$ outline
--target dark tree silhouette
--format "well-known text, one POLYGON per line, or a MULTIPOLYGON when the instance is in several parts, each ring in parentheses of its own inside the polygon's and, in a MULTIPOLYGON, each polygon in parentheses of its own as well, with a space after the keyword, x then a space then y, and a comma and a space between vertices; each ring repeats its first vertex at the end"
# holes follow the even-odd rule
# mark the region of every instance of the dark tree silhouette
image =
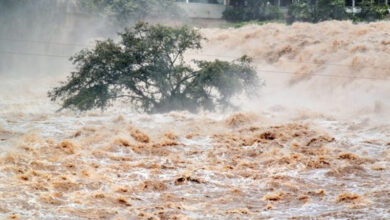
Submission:
POLYGON ((231 62, 217 60, 213 61, 194 61, 190 63, 185 63, 183 55, 189 49, 200 49, 202 37, 199 32, 186 26, 179 28, 166 27, 161 25, 151 26, 145 23, 139 23, 132 29, 127 29, 122 33, 120 33, 121 41, 117 43, 110 39, 98 42, 93 50, 85 49, 75 55, 71 59, 76 66, 76 69, 61 86, 54 89, 48 93, 52 101, 62 100, 62 108, 71 108, 84 111, 95 108, 105 108, 117 99, 128 100, 132 106, 149 113, 164 112, 175 110, 188 110, 194 112, 201 109, 208 110, 224 109, 234 106, 230 103, 232 97, 243 92, 254 93, 259 85, 259 80, 249 58, 245 56, 231 62))

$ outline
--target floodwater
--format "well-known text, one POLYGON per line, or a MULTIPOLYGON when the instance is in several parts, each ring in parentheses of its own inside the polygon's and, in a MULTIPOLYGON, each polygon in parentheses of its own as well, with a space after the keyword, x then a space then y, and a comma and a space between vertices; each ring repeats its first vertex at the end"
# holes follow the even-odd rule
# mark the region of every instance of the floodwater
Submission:
POLYGON ((149 115, 130 112, 125 104, 120 104, 105 112, 91 112, 79 114, 67 111, 56 113, 58 107, 47 100, 45 93, 63 77, 42 76, 38 78, 31 76, 20 78, 2 77, 0 83, 0 218, 21 219, 386 219, 390 218, 390 125, 387 117, 390 92, 388 84, 390 49, 390 24, 386 22, 355 25, 349 22, 331 21, 313 25, 300 23, 289 26, 278 24, 269 24, 262 26, 248 26, 238 29, 201 29, 208 40, 202 53, 193 57, 216 57, 227 60, 245 53, 253 57, 260 74, 266 84, 257 98, 249 101, 241 99, 242 112, 230 113, 208 113, 192 114, 183 112, 149 115))

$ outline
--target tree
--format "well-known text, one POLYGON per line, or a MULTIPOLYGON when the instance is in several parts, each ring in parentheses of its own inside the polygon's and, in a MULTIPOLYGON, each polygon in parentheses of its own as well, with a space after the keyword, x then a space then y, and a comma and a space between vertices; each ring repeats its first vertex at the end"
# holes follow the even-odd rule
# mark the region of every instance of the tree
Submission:
POLYGON ((198 31, 187 27, 175 28, 158 25, 152 27, 146 23, 139 23, 132 29, 126 29, 120 35, 121 41, 117 43, 110 39, 97 42, 95 49, 85 49, 76 54, 71 59, 77 68, 60 87, 55 88, 48 93, 52 101, 62 100, 62 108, 69 108, 83 110, 98 108, 104 109, 118 99, 129 101, 135 108, 149 113, 162 112, 173 110, 187 110, 195 112, 201 109, 209 110, 224 109, 232 107, 231 100, 233 96, 245 92, 249 94, 255 92, 259 86, 257 74, 251 64, 251 59, 245 56, 232 62, 227 62, 218 60, 212 61, 194 61, 188 64, 184 60, 184 53, 190 49, 200 49, 202 37, 198 31))
POLYGON ((135 21, 148 17, 153 16, 151 17, 167 16, 174 13, 177 10, 172 10, 174 7, 173 0, 81 0, 79 2, 84 10, 92 12, 96 12, 112 16, 120 23, 126 23, 132 20, 135 21))
POLYGON ((234 22, 241 21, 247 21, 256 20, 260 21, 280 19, 284 16, 283 15, 279 8, 275 6, 270 4, 269 1, 263 0, 247 0, 245 5, 244 0, 242 3, 232 6, 228 6, 223 13, 223 16, 226 20, 234 22))
POLYGON ((290 5, 289 5, 288 9, 287 18, 287 23, 291 23, 297 21, 314 22, 314 23, 332 19, 339 20, 347 19, 348 16, 345 10, 345 5, 344 0, 303 0, 299 1, 296 1, 290 5))
POLYGON ((361 7, 361 11, 360 13, 352 14, 351 17, 354 21, 368 21, 368 22, 385 19, 388 13, 387 8, 388 10, 388 6, 384 5, 381 5, 375 2, 368 0, 363 0, 359 5, 360 9, 361 7))

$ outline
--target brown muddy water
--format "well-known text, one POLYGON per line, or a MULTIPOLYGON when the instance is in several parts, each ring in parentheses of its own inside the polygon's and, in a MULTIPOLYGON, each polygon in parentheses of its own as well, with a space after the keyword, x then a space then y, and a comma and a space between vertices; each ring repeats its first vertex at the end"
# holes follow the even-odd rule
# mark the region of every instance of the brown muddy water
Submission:
POLYGON ((390 66, 390 24, 386 22, 354 25, 348 22, 335 22, 331 21, 313 25, 300 23, 289 26, 274 24, 259 26, 248 26, 238 29, 201 29, 208 39, 202 54, 190 56, 201 58, 205 55, 229 59, 244 53, 252 56, 266 85, 259 93, 258 98, 250 100, 239 99, 243 111, 236 113, 202 113, 197 115, 184 112, 150 115, 131 113, 125 104, 119 104, 106 112, 92 112, 80 114, 66 112, 54 113, 58 107, 47 100, 45 91, 54 86, 61 77, 0 77, 0 218, 13 219, 386 219, 390 218, 390 126, 387 115, 390 95, 388 78, 390 66), (341 75, 349 77, 330 77, 330 75, 341 75))

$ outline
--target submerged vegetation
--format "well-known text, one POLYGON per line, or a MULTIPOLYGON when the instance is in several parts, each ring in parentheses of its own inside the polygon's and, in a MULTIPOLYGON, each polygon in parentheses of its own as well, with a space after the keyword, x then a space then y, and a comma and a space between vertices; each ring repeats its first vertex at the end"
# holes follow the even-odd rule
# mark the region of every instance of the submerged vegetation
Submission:
POLYGON ((224 109, 233 107, 231 100, 234 96, 245 91, 249 94, 254 93, 259 85, 257 75, 251 64, 251 58, 244 56, 232 62, 220 61, 203 61, 197 60, 187 64, 184 59, 184 53, 190 49, 200 49, 202 37, 198 31, 187 27, 175 28, 158 25, 152 26, 145 23, 138 23, 134 29, 127 29, 120 34, 121 40, 118 44, 110 39, 98 42, 93 50, 85 49, 74 55, 71 59, 77 68, 63 85, 52 90, 48 93, 52 101, 61 100, 63 108, 71 108, 81 110, 87 110, 95 108, 105 108, 118 99, 129 101, 133 106, 139 110, 151 113, 158 112, 165 112, 173 110, 186 110, 191 111, 224 109))

